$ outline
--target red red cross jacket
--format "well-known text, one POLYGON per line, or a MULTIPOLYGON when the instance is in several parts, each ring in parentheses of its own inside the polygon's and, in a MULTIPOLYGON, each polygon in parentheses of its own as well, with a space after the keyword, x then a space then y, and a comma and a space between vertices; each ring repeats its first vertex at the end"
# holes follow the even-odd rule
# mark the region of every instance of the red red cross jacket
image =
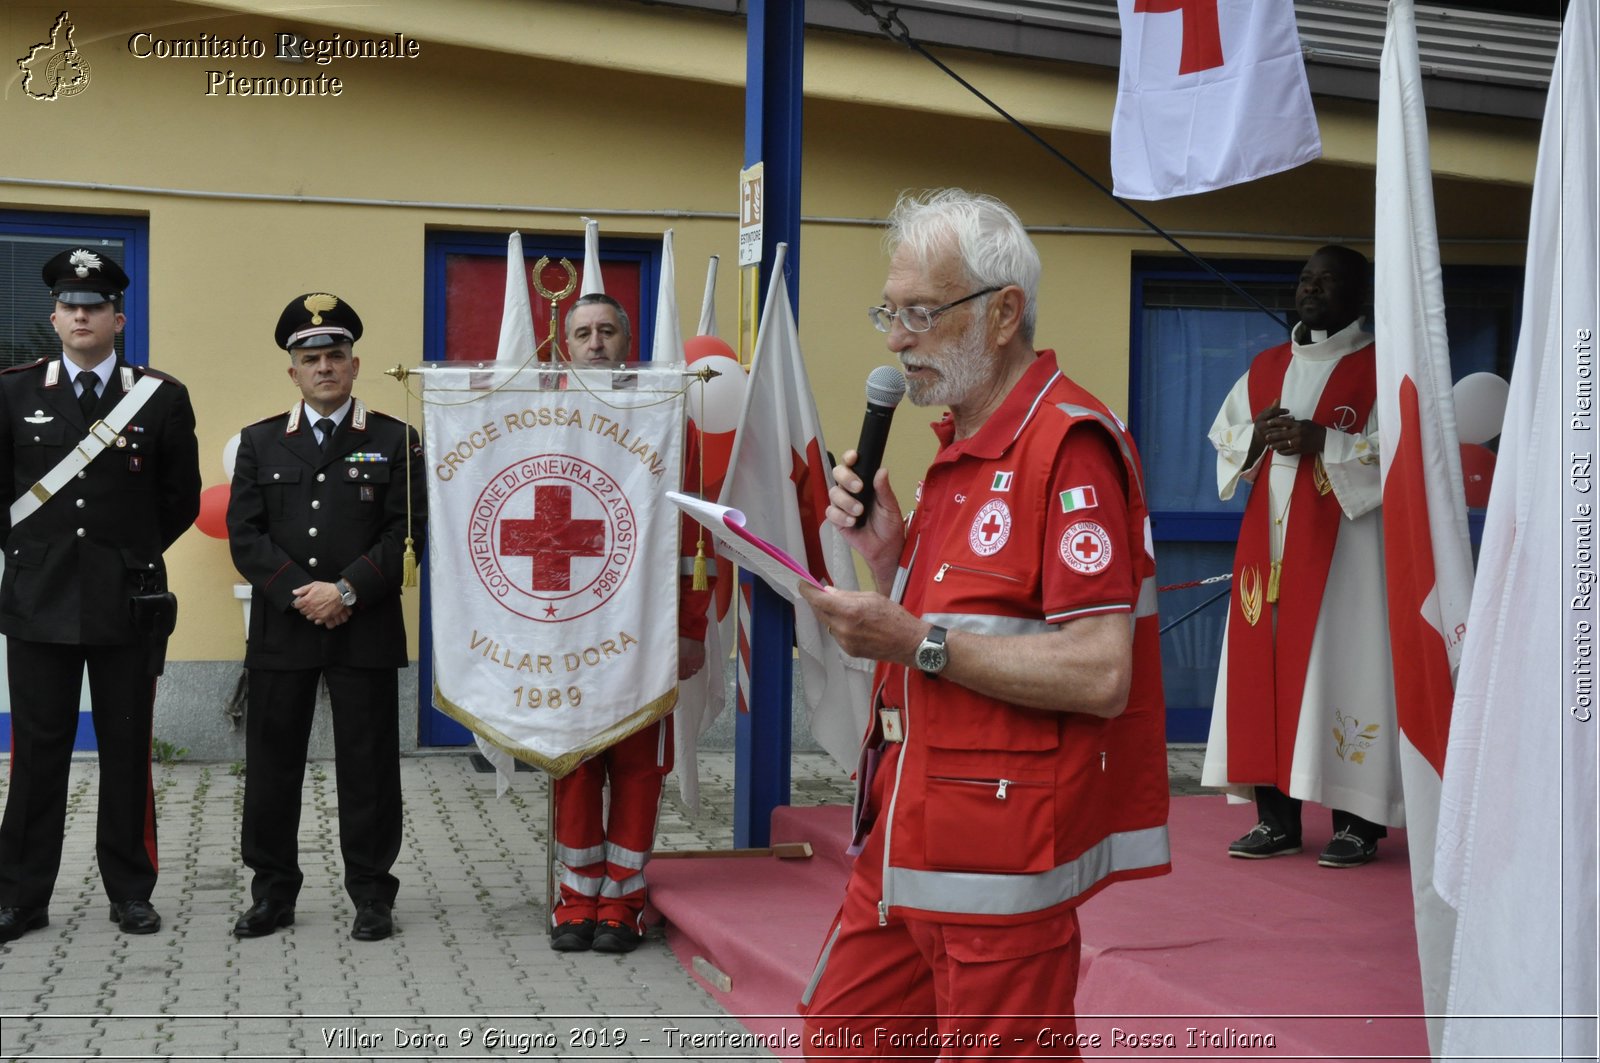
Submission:
MULTIPOLYGON (((893 596, 919 617, 947 628, 1002 635, 1048 631, 1052 625, 1099 614, 1127 613, 1135 626, 1133 680, 1127 708, 1115 719, 1021 708, 896 664, 879 664, 876 681, 878 703, 904 707, 904 739, 884 808, 868 808, 868 770, 857 803, 858 831, 887 830, 882 907, 952 922, 1026 922, 1077 904, 1111 882, 1170 871, 1167 832, 1168 790, 1153 560, 1140 464, 1127 430, 1098 400, 1060 373, 1053 352, 1044 351, 992 418, 970 439, 955 442, 949 418, 933 426, 944 444, 920 487, 893 596)), ((881 736, 876 718, 864 749, 875 749, 881 736)))

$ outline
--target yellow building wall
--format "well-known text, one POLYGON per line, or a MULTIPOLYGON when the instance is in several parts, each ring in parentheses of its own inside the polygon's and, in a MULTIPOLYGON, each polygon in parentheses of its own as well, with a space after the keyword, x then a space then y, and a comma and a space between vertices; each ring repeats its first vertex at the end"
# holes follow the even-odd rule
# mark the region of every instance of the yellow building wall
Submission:
MULTIPOLYGON (((709 254, 722 255, 717 314, 728 337, 737 317, 735 182, 743 158, 743 20, 608 0, 397 0, 379 5, 331 4, 279 16, 272 5, 97 2, 74 4, 75 42, 93 75, 80 95, 48 102, 26 98, 16 73, 0 66, 0 208, 105 212, 149 218, 151 361, 192 388, 206 485, 223 483, 222 446, 242 425, 285 409, 297 398, 271 334, 282 306, 296 293, 326 288, 354 304, 366 323, 357 393, 376 408, 402 413, 405 395, 381 370, 421 362, 426 236, 436 228, 581 234, 584 213, 601 218, 601 239, 675 232, 680 315, 693 327, 709 254), (410 35, 420 40, 420 58, 289 65, 272 60, 140 59, 129 53, 130 36, 272 39, 280 29, 316 37, 410 35), (262 77, 339 76, 341 96, 277 98, 206 95, 209 68, 262 77)), ((892 360, 863 312, 882 297, 881 219, 901 189, 957 184, 1001 196, 1035 229, 1044 264, 1037 342, 1057 349, 1069 373, 1125 413, 1129 386, 1129 281, 1133 255, 1174 253, 1129 215, 990 113, 926 62, 883 40, 814 32, 807 41, 799 327, 826 434, 835 452, 852 446, 860 425, 863 381, 872 367, 892 360)), ((1138 207, 1204 256, 1302 258, 1324 241, 1349 241, 1370 252, 1374 107, 1318 99, 1326 160, 1237 189, 1138 207)), ((1440 230, 1450 262, 1521 263, 1538 124, 1436 115, 1434 131, 1440 230)), ((1109 185, 1107 135, 1115 72, 950 52, 951 63, 1109 185)), ((168 553, 183 616, 171 649, 174 660, 239 659, 244 642, 226 544, 194 530, 168 553)), ((896 486, 907 496, 932 453, 929 411, 903 410, 886 459, 896 486)), ((0 8, 0 57, 14 58, 48 35, 60 7, 15 0, 0 8)))

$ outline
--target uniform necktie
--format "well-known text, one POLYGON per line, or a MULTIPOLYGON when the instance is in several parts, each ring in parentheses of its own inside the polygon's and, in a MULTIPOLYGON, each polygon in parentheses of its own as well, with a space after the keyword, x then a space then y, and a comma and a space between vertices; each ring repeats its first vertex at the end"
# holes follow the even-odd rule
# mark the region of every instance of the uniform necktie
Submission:
POLYGON ((321 418, 316 423, 316 427, 321 436, 320 448, 324 453, 330 448, 331 438, 336 428, 335 422, 329 418, 321 418))
POLYGON ((80 407, 86 419, 92 419, 94 410, 98 407, 98 398, 96 392, 99 381, 98 375, 91 371, 82 371, 77 376, 77 381, 81 388, 79 399, 80 407))

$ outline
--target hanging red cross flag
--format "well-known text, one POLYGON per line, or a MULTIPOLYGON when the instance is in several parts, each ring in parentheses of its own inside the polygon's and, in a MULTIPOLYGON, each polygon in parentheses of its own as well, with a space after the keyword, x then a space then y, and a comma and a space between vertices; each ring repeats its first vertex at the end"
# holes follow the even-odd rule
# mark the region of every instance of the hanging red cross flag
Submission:
POLYGON ((681 367, 553 371, 545 367, 496 370, 495 390, 484 391, 481 370, 430 367, 424 374, 426 456, 429 466, 430 544, 435 704, 489 743, 560 777, 584 758, 660 718, 676 704, 679 517, 662 496, 681 484, 684 403, 681 367))
POLYGON ((1292 0, 1118 0, 1122 45, 1118 93, 1111 134, 1111 157, 1115 194, 1125 198, 1149 200, 1209 191, 1286 170, 1320 157, 1321 145, 1304 68, 1292 0))

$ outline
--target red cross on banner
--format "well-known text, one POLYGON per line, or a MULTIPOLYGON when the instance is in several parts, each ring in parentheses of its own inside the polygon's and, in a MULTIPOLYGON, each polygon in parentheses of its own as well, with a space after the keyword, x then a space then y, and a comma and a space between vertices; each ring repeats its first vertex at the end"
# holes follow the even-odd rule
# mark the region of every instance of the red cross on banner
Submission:
POLYGON ((1178 73, 1189 74, 1222 66, 1224 62, 1218 11, 1218 0, 1134 0, 1135 13, 1159 14, 1182 11, 1182 46, 1178 73))
POLYGON ((500 555, 505 556, 526 556, 532 559, 532 590, 537 591, 568 591, 571 586, 571 565, 574 558, 604 556, 606 525, 602 519, 572 519, 572 487, 557 485, 537 485, 534 490, 534 519, 504 519, 500 526, 500 555))

